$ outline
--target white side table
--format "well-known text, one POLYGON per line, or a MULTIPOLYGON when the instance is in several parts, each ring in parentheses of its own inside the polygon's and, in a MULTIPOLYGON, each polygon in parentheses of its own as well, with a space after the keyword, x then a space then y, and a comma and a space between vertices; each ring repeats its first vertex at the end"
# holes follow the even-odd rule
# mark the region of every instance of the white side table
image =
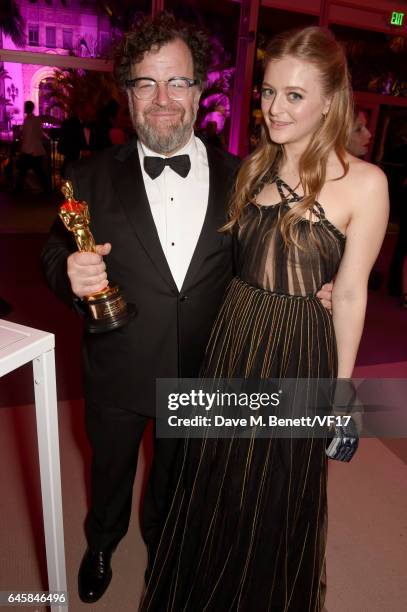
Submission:
MULTIPOLYGON (((63 530, 58 425, 54 352, 55 340, 53 334, 9 322, 0 319, 0 377, 31 361, 33 365, 37 432, 44 527, 49 588, 49 592, 67 592, 63 530)), ((53 612, 66 612, 68 607, 59 604, 50 606, 53 612)))

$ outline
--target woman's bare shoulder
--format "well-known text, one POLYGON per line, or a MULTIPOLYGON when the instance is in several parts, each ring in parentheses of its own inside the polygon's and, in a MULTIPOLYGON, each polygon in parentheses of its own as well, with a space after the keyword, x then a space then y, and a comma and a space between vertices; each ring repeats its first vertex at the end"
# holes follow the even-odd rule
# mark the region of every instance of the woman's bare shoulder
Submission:
POLYGON ((366 220, 366 214, 371 222, 374 218, 377 221, 387 218, 389 203, 388 183, 386 175, 379 166, 365 161, 350 155, 348 156, 349 170, 346 177, 349 195, 349 208, 352 216, 363 218, 366 220))
POLYGON ((376 165, 348 154, 347 157, 347 161, 349 165, 349 170, 347 176, 348 182, 362 190, 367 190, 369 191, 377 189, 387 189, 387 177, 380 167, 376 165))
POLYGON ((344 174, 342 165, 338 159, 332 159, 328 171, 329 181, 323 197, 327 207, 332 202, 331 210, 326 212, 335 219, 338 226, 347 227, 350 220, 355 215, 371 214, 375 209, 380 214, 388 209, 388 188, 386 175, 378 166, 347 154, 346 159, 348 166, 348 171, 344 174))

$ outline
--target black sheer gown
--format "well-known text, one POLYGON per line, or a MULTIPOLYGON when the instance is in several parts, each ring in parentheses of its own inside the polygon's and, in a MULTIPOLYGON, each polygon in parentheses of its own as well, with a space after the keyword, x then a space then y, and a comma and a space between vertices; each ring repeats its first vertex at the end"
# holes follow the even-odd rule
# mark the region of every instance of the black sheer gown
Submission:
MULTIPOLYGON (((322 612, 325 598, 325 552, 327 521, 327 501, 326 494, 327 462, 324 439, 191 439, 185 442, 180 475, 141 607, 142 611, 204 612, 246 611, 251 612, 322 612)), ((279 177, 274 177, 282 201, 267 207, 249 203, 238 235, 239 255, 239 275, 230 284, 209 341, 202 370, 203 378, 331 378, 337 376, 337 353, 332 317, 315 296, 320 287, 335 276, 344 250, 345 236, 326 219, 322 206, 316 203, 314 224, 305 219, 299 223, 299 240, 307 248, 284 247, 279 227, 280 218, 300 199, 279 177), (312 230, 322 249, 310 238, 312 230)))

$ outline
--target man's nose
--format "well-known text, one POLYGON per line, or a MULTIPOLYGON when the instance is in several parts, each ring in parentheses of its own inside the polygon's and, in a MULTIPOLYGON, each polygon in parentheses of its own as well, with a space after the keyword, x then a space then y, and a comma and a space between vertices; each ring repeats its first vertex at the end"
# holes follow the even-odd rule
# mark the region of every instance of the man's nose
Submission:
POLYGON ((157 89, 156 94, 154 100, 156 103, 162 106, 166 106, 169 103, 170 99, 168 95, 168 88, 167 83, 163 82, 159 82, 158 84, 157 82, 157 89))

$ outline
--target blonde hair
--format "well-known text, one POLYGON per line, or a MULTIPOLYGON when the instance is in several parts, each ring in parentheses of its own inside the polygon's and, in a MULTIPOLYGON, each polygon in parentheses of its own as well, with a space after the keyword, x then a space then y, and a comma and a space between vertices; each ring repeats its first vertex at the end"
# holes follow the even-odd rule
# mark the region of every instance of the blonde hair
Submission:
MULTIPOLYGON (((345 157, 346 146, 353 123, 353 102, 349 76, 345 54, 342 47, 328 30, 318 27, 309 27, 304 29, 285 32, 273 39, 267 47, 265 58, 265 66, 271 61, 280 60, 288 55, 308 62, 316 67, 320 74, 323 95, 331 100, 329 111, 313 135, 306 149, 299 160, 299 174, 304 196, 281 220, 281 232, 286 245, 297 244, 295 227, 304 216, 311 220, 315 202, 326 180, 327 161, 330 151, 335 151, 343 168, 343 174, 338 179, 346 175, 348 171, 348 164, 345 157)), ((278 169, 283 153, 283 147, 271 141, 267 129, 263 122, 259 146, 255 150, 243 163, 238 174, 229 209, 229 220, 221 230, 231 230, 236 223, 240 223, 244 209, 278 169)))

